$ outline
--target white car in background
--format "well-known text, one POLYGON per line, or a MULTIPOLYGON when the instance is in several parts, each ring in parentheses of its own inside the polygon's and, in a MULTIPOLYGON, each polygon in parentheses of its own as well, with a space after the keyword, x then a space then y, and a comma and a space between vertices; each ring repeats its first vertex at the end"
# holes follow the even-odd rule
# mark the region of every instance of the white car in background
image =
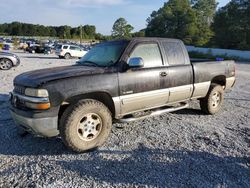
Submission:
POLYGON ((63 45, 58 45, 56 49, 56 54, 57 56, 58 54, 59 58, 71 59, 69 58, 74 57, 80 58, 84 56, 84 55, 88 52, 75 45, 69 45, 65 44, 63 45))

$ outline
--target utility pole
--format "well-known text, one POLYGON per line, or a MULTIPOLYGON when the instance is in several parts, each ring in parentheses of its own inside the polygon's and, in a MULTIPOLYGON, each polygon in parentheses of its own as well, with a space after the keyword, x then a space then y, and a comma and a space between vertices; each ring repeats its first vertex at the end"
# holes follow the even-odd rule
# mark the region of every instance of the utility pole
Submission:
POLYGON ((82 25, 80 25, 80 45, 82 42, 82 25))

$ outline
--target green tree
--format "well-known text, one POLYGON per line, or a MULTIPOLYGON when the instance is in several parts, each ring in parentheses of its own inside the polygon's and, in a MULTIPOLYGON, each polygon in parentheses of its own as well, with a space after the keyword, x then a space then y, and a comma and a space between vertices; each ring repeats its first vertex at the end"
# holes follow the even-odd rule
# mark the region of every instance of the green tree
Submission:
POLYGON ((70 38, 79 39, 81 34, 80 30, 81 32, 82 30, 82 38, 91 39, 95 39, 96 33, 96 27, 92 25, 86 25, 81 28, 83 29, 79 29, 82 27, 75 27, 73 28, 67 25, 55 27, 56 26, 47 26, 31 24, 17 22, 14 22, 10 23, 0 24, 0 33, 8 35, 17 36, 45 36, 58 37, 64 39, 72 39, 70 38))
POLYGON ((215 19, 213 25, 213 29, 215 33, 214 41, 215 45, 221 48, 238 49, 246 50, 250 50, 250 1, 248 0, 233 0, 225 6, 219 9, 217 13, 216 14, 215 19))
POLYGON ((94 37, 96 33, 96 27, 92 25, 85 25, 84 27, 83 25, 83 29, 85 36, 85 38, 90 39, 94 39, 94 37))
POLYGON ((208 43, 212 37, 213 36, 213 32, 211 28, 211 25, 214 19, 214 18, 216 11, 217 4, 216 0, 192 0, 192 7, 195 12, 196 12, 197 22, 197 26, 198 30, 195 37, 194 38, 196 45, 201 46, 202 46, 208 43))
POLYGON ((49 36, 56 37, 57 34, 55 28, 53 27, 49 27, 49 35, 46 36, 49 36))
POLYGON ((64 39, 70 39, 71 37, 71 32, 70 34, 71 28, 72 27, 68 26, 64 25, 66 26, 59 26, 57 33, 58 37, 64 39))
POLYGON ((129 24, 127 22, 124 18, 120 18, 116 20, 112 28, 112 37, 114 37, 116 39, 125 39, 133 37, 131 33, 134 28, 129 24))
POLYGON ((132 34, 132 37, 145 37, 145 29, 143 29, 139 31, 132 34))
POLYGON ((146 30, 146 36, 163 37, 176 38, 181 39, 187 44, 196 44, 197 39, 196 36, 198 32, 197 23, 197 17, 196 12, 192 9, 191 4, 189 0, 170 0, 166 3, 164 3, 164 6, 157 11, 153 11, 151 15, 147 20, 148 24, 146 30))

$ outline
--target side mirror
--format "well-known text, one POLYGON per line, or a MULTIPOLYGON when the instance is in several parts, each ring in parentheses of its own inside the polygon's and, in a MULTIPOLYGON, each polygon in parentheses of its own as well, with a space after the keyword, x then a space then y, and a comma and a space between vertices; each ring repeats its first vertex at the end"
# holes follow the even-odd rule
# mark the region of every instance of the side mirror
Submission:
POLYGON ((133 57, 135 58, 130 58, 129 61, 128 65, 130 65, 128 66, 132 68, 136 68, 143 67, 144 66, 144 62, 142 58, 138 57, 133 57))

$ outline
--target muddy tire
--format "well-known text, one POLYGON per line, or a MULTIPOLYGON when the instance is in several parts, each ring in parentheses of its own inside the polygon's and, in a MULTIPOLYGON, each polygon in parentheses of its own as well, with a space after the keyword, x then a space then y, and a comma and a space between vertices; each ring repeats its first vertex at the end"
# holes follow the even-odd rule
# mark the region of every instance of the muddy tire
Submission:
POLYGON ((87 100, 82 100, 77 103, 70 106, 64 112, 60 121, 59 129, 61 137, 65 145, 69 148, 77 152, 84 152, 98 147, 104 144, 108 137, 111 130, 112 124, 112 117, 110 112, 108 108, 102 103, 98 101, 90 99, 85 99, 87 100))
POLYGON ((200 104, 201 110, 207 114, 211 114, 212 115, 217 113, 221 110, 224 100, 224 91, 222 87, 222 86, 215 84, 211 84, 210 88, 206 97, 201 99, 200 100, 200 104))

